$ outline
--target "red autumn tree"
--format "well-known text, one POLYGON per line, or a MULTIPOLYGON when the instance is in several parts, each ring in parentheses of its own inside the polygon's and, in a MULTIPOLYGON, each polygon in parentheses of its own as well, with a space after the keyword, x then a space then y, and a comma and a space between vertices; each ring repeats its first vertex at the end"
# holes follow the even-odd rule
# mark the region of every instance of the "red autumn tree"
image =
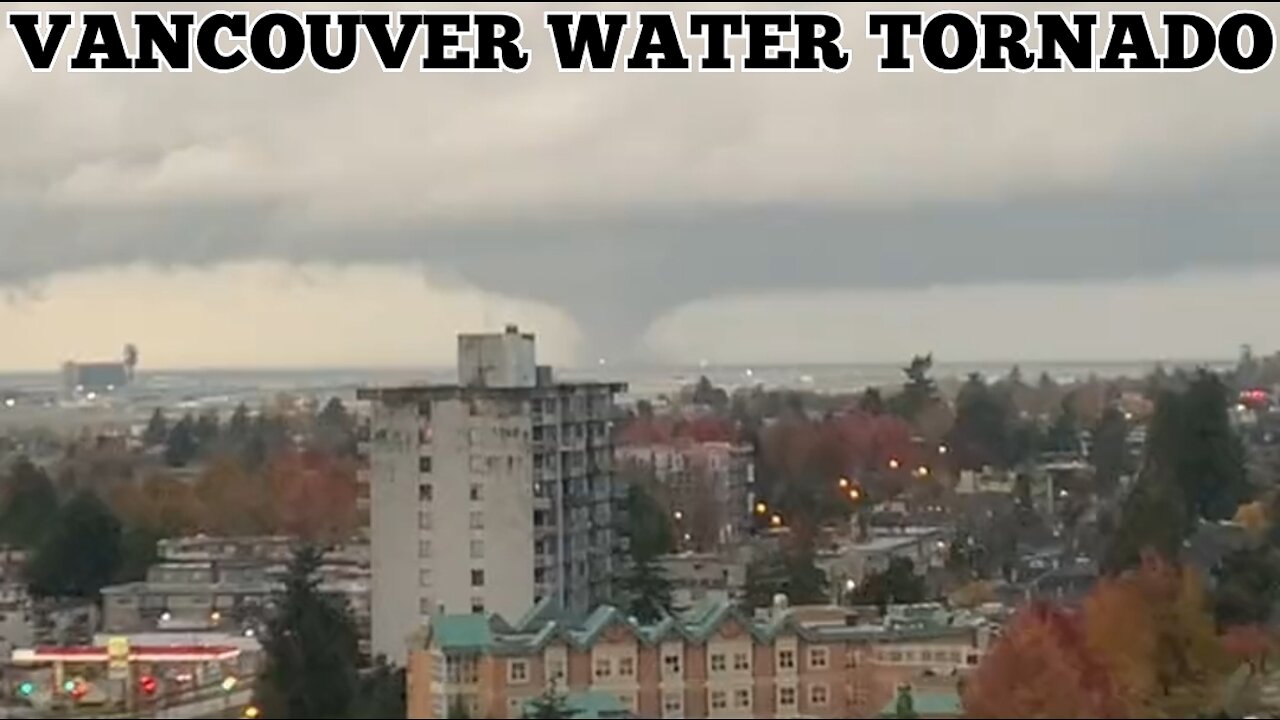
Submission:
POLYGON ((1247 664, 1256 671, 1266 670, 1266 662, 1275 647, 1275 639, 1262 625, 1238 625, 1226 629, 1221 638, 1224 650, 1233 661, 1247 664))
POLYGON ((354 463, 315 451, 299 452, 290 450, 273 459, 267 471, 268 483, 277 513, 277 524, 280 531, 311 541, 330 542, 348 540, 358 525, 356 468, 354 463))
POLYGON ((1080 616, 1044 603, 1035 603, 1020 611, 966 685, 964 699, 966 716, 977 718, 1128 718, 1125 706, 1117 694, 1105 666, 1091 649, 1080 616))

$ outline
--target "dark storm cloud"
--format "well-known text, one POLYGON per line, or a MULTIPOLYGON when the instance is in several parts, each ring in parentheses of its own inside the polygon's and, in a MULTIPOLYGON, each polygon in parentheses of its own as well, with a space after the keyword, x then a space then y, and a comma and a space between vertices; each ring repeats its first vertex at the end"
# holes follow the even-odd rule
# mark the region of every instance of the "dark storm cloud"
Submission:
MULTIPOLYGON (((206 266, 245 259, 330 260, 350 263, 419 261, 509 295, 544 300, 568 309, 602 348, 628 348, 656 317, 691 300, 790 289, 892 287, 1158 276, 1182 270, 1278 263, 1280 96, 1269 74, 1155 76, 875 75, 866 65, 875 48, 859 42, 862 8, 843 6, 851 44, 864 63, 842 76, 565 76, 554 73, 534 32, 535 66, 522 76, 388 77, 365 67, 348 75, 116 76, 30 75, 5 45, 0 79, 0 281, 20 285, 58 272, 138 262, 206 266)), ((526 28, 539 28, 539 9, 525 10, 526 28)))

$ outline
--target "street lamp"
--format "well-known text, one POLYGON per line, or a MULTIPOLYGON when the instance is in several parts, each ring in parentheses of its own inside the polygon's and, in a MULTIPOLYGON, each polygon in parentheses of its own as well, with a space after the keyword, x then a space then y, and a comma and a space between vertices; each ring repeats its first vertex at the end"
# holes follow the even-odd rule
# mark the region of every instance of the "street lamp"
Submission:
POLYGON ((759 515, 765 515, 768 511, 768 507, 766 503, 762 501, 755 504, 755 512, 759 515))
POLYGON ((900 464, 897 458, 891 458, 888 462, 888 467, 891 469, 898 469, 900 464))
POLYGON ((855 487, 848 491, 849 498, 854 501, 858 501, 861 497, 861 491, 855 487))
POLYGON ((679 521, 683 519, 683 514, 681 510, 677 510, 672 514, 675 520, 679 521))
POLYGON ((847 489, 850 485, 850 480, 846 477, 841 477, 838 482, 839 487, 842 489, 847 489))
POLYGON ((774 527, 780 527, 783 521, 782 516, 776 513, 771 516, 770 521, 770 525, 774 527))

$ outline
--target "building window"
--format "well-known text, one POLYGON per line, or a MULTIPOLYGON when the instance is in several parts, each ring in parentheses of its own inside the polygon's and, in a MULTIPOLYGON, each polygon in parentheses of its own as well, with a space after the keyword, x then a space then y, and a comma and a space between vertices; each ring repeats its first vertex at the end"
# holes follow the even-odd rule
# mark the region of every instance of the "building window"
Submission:
POLYGON ((683 697, 681 693, 677 692, 669 692, 663 694, 663 716, 671 719, 683 713, 683 697))
POLYGON ((475 587, 483 587, 485 583, 484 569, 473 569, 471 572, 471 584, 475 587))
POLYGON ((429 569, 420 569, 419 578, 419 583, 421 587, 429 587, 431 584, 431 575, 429 569))
POLYGON ((891 650, 888 657, 890 662, 897 663, 902 661, 902 652, 899 650, 891 650))
POLYGON ((629 677, 634 675, 634 659, 630 657, 624 657, 619 659, 618 664, 618 676, 629 677))
POLYGON ((726 669, 726 660, 724 654, 720 653, 715 653, 710 656, 710 667, 712 672, 724 672, 726 669))
POLYGON ((601 679, 610 677, 612 674, 612 664, 610 659, 606 658, 600 658, 595 661, 594 673, 595 679, 601 679))
POLYGON ((476 559, 483 558, 484 552, 484 540, 474 539, 470 541, 470 554, 471 558, 476 559))
POLYGON ((795 651, 788 649, 778 651, 778 659, 777 661, 779 669, 795 669, 795 651))
POLYGON ((563 660, 556 659, 546 661, 548 680, 558 682, 563 681, 565 677, 565 669, 563 660))
POLYGON ((432 473, 432 456, 423 456, 419 458, 419 468, 421 473, 432 473))
POLYGON ((418 516, 419 528, 425 530, 430 530, 432 527, 431 516, 429 510, 419 510, 418 516))
POLYGON ((809 649, 808 664, 810 669, 826 669, 828 666, 828 649, 825 647, 814 647, 809 649))
POLYGON ((920 655, 922 663, 928 663, 933 661, 933 653, 929 650, 926 649, 921 651, 920 655))
POLYGON ((741 709, 751 707, 751 691, 747 688, 739 688, 734 691, 734 707, 741 709))
POLYGON ((735 671, 745 671, 750 670, 750 664, 749 655, 746 653, 734 653, 733 666, 735 671))
POLYGON ((479 511, 472 511, 470 514, 470 529, 484 529, 484 521, 483 512, 479 511))
POLYGON ((791 686, 778 687, 778 707, 791 708, 796 705, 796 688, 791 686))
POLYGON ((430 539, 423 539, 419 541, 419 558, 430 558, 432 548, 430 539))
POLYGON ((969 654, 966 659, 966 664, 970 666, 974 666, 978 665, 979 661, 979 656, 976 654, 969 654))
POLYGON ((470 486, 470 501, 479 501, 483 499, 483 494, 482 485, 477 483, 472 483, 470 486))
POLYGON ((663 660, 663 669, 666 676, 681 676, 681 655, 673 653, 664 655, 663 660))
POLYGON ((810 685, 810 703, 815 706, 826 706, 828 702, 828 689, 826 685, 822 684, 810 685))
POLYGON ((422 596, 424 597, 420 597, 420 614, 427 615, 433 612, 432 601, 430 597, 422 596))
POLYGON ((431 502, 433 499, 433 486, 429 483, 421 483, 419 486, 419 502, 431 502))
POLYGON ((471 610, 472 614, 481 614, 485 612, 485 606, 483 598, 479 597, 473 597, 471 600, 471 610))
POLYGON ((722 690, 712 690, 710 696, 710 705, 713 710, 723 710, 727 708, 727 699, 726 692, 722 690))
POLYGON ((509 682, 514 684, 527 682, 528 678, 528 665, 526 660, 512 660, 509 664, 509 682))

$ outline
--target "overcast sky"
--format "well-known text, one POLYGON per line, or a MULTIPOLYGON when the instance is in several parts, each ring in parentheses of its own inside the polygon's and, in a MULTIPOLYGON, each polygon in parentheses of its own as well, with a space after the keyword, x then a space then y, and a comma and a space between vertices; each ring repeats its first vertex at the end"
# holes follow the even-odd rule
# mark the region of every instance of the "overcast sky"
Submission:
MULTIPOLYGON (((863 37, 865 7, 839 5, 855 66, 844 74, 558 74, 541 23, 542 7, 521 7, 533 66, 523 74, 383 74, 368 50, 352 72, 111 75, 30 72, 10 31, 0 35, 0 282, 7 300, 0 300, 0 369, 49 369, 68 357, 112 356, 133 340, 149 367, 431 365, 451 362, 456 332, 516 321, 539 334, 541 357, 557 363, 640 355, 676 362, 892 361, 927 349, 948 360, 1228 357, 1245 341, 1262 351, 1280 350, 1280 88, 1277 65, 1250 76, 1215 70, 1191 74, 876 74, 877 47, 863 37)), ((1235 8, 1206 6, 1214 19, 1235 8)))

